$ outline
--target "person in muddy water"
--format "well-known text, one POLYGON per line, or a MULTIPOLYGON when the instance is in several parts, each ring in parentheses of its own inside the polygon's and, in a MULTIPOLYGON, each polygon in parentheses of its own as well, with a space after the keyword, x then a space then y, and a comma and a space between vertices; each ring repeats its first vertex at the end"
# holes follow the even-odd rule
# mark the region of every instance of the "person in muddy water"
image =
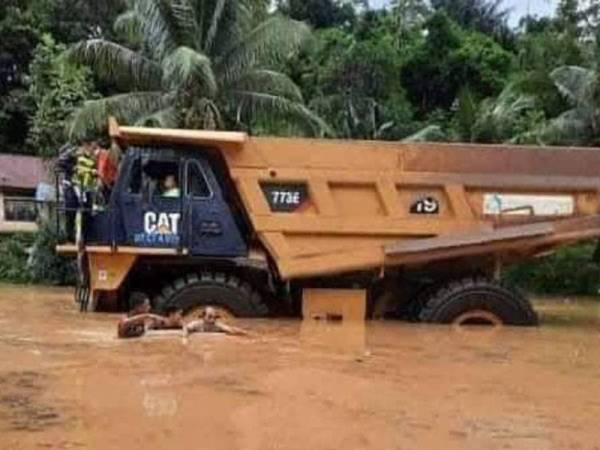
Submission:
POLYGON ((191 322, 185 326, 184 333, 186 336, 195 333, 224 333, 229 335, 242 336, 247 336, 247 332, 238 328, 228 325, 221 320, 216 310, 211 307, 206 307, 203 311, 198 320, 191 322))
POLYGON ((147 330, 179 330, 183 329, 184 325, 181 311, 176 308, 172 308, 166 311, 166 316, 162 316, 150 313, 151 307, 149 298, 143 294, 134 293, 130 301, 132 308, 127 315, 118 323, 118 338, 134 338, 143 336, 147 330))

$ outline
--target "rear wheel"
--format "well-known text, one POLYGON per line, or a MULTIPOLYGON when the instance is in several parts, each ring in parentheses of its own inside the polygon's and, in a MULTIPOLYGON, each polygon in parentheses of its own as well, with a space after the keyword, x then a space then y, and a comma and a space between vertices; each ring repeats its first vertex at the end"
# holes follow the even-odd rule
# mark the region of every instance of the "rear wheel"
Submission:
POLYGON ((464 325, 497 325, 504 324, 508 325, 527 326, 537 325, 538 318, 529 301, 520 294, 498 283, 479 278, 467 278, 462 280, 451 282, 441 288, 429 297, 420 313, 420 318, 423 322, 464 325))
POLYGON ((197 315, 204 308, 210 306, 215 308, 221 317, 262 317, 268 315, 268 308, 259 295, 246 283, 234 276, 221 273, 205 272, 201 274, 189 274, 164 287, 161 293, 155 300, 155 307, 162 311, 174 307, 182 310, 185 315, 197 315))

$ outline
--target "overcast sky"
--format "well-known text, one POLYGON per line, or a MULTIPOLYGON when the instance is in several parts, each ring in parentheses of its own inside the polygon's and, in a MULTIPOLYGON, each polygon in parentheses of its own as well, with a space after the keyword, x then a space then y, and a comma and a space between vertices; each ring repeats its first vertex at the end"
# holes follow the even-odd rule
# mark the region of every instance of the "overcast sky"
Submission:
MULTIPOLYGON (((554 13, 558 0, 504 0, 504 5, 508 8, 512 8, 511 25, 518 25, 519 19, 528 14, 541 16, 550 15, 554 13)), ((370 6, 374 8, 381 7, 389 3, 389 0, 369 0, 370 6)))

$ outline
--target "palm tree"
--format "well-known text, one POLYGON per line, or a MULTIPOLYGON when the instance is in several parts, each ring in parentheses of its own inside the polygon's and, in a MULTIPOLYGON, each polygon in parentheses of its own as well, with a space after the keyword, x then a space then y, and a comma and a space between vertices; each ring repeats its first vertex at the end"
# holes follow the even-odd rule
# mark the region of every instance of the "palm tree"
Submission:
POLYGON ((515 84, 508 84, 497 98, 490 98, 483 100, 476 110, 475 120, 471 129, 470 139, 474 142, 493 143, 503 142, 524 143, 526 140, 523 134, 529 131, 521 129, 526 125, 527 114, 535 110, 536 100, 531 96, 521 93, 515 84))
POLYGON ((562 144, 600 145, 600 74, 597 70, 576 66, 565 66, 554 70, 550 75, 557 89, 569 104, 570 108, 555 118, 551 120, 538 131, 541 140, 547 143, 562 144))
POLYGON ((275 69, 299 48, 311 34, 305 24, 277 16, 271 16, 257 23, 252 14, 258 0, 131 0, 129 10, 116 19, 115 28, 126 40, 127 46, 101 39, 80 42, 70 49, 69 54, 76 61, 89 65, 101 79, 117 87, 122 93, 97 100, 88 101, 74 115, 69 128, 69 136, 76 138, 104 128, 109 114, 126 123, 160 127, 215 128, 247 128, 256 123, 289 121, 304 133, 321 134, 328 131, 327 125, 305 106, 299 88, 286 76, 275 69))

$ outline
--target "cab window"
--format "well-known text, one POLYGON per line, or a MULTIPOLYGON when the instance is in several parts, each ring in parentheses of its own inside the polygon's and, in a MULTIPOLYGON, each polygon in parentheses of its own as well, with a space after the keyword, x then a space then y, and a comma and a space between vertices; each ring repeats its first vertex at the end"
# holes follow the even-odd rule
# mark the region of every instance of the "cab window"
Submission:
POLYGON ((179 165, 178 161, 152 160, 148 160, 143 166, 143 173, 144 183, 147 187, 153 198, 179 198, 181 194, 180 192, 179 165))
POLYGON ((196 198, 207 198, 211 196, 211 191, 205 175, 199 163, 195 161, 191 161, 188 163, 187 174, 187 189, 186 194, 196 198))

